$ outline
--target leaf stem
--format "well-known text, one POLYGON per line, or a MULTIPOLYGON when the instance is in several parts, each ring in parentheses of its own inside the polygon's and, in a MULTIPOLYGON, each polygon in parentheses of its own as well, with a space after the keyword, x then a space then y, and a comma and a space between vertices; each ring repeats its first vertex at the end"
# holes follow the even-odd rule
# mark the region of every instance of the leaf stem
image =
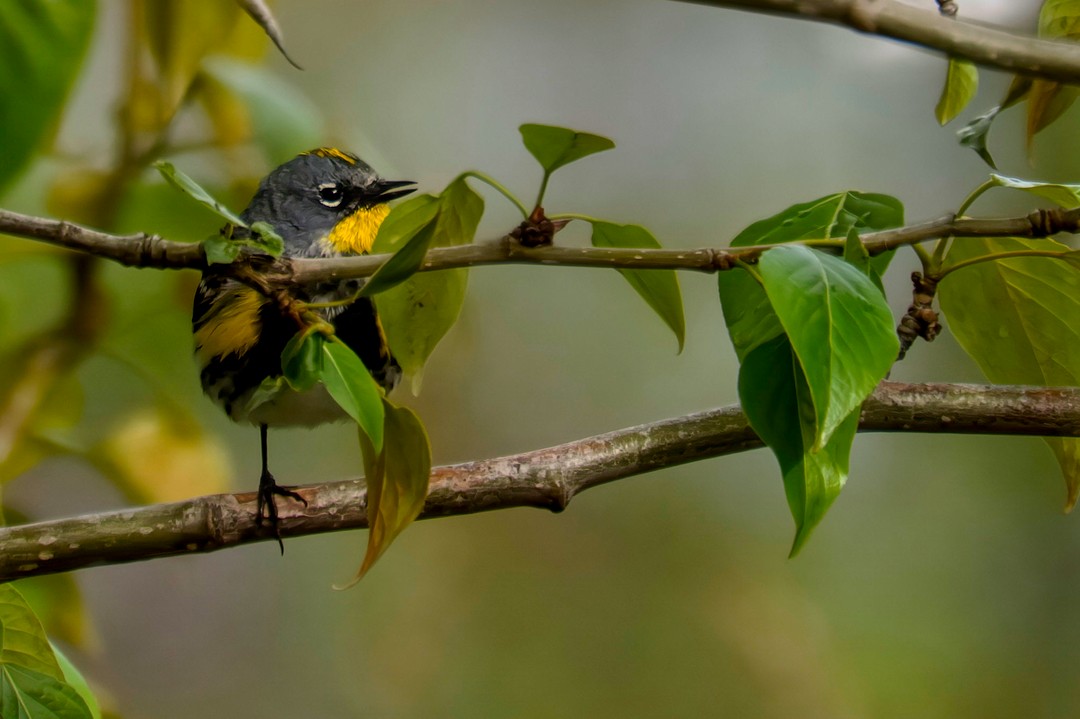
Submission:
POLYGON ((528 217, 529 211, 517 196, 501 183, 486 173, 474 170, 462 173, 455 179, 466 178, 474 178, 488 185, 497 191, 513 204, 519 210, 523 217, 528 217))
POLYGON ((917 256, 922 266, 924 275, 932 274, 931 273, 934 266, 934 260, 926 248, 919 244, 911 244, 911 248, 917 256))
POLYGON ((966 199, 962 203, 959 207, 956 212, 957 217, 962 217, 978 198, 991 188, 998 186, 991 180, 987 180, 970 193, 966 199))
POLYGON ((553 215, 549 215, 547 219, 554 220, 577 220, 593 224, 597 222, 602 222, 603 220, 587 215, 579 213, 560 213, 553 215))
MULTIPOLYGON (((953 237, 951 234, 940 237, 935 244, 933 255, 929 260, 929 264, 925 261, 923 262, 924 274, 928 276, 945 276, 938 271, 944 263, 947 250, 953 237)), ((991 188, 998 186, 991 180, 987 180, 980 185, 967 196, 956 211, 956 218, 962 218, 975 201, 991 188)))
POLYGON ((535 205, 535 207, 541 207, 551 174, 551 170, 545 170, 545 172, 540 187, 535 205))
POLYGON ((300 308, 307 310, 327 309, 348 306, 357 301, 361 296, 362 290, 359 290, 348 297, 338 300, 322 302, 308 302, 298 301, 297 303, 300 308))

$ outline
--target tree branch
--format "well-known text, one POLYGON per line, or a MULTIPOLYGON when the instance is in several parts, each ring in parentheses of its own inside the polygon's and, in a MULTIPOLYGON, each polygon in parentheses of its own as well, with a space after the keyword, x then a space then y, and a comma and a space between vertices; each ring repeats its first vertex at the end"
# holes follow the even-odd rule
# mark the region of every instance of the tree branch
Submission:
MULTIPOLYGON (((561 512, 579 492, 611 481, 693 461, 735 453, 762 446, 737 405, 633 427, 517 455, 435 468, 422 519, 517 507, 535 507, 561 512)), ((0 582, 96 566, 223 549, 273 538, 265 528, 254 525, 254 492, 199 497, 188 501, 121 510, 0 529, 0 582)), ((1080 436, 1080 388, 1044 388, 883 382, 863 406, 859 431, 919 432, 1008 435, 1080 436)), ((366 527, 364 482, 355 480, 307 486, 299 490, 308 502, 307 508, 292 502, 282 508, 281 534, 290 537, 366 527)))
POLYGON ((1080 83, 1080 45, 1034 38, 943 16, 935 9, 921 9, 893 0, 682 0, 698 4, 775 14, 847 26, 857 31, 889 37, 943 52, 951 56, 968 59, 978 64, 1073 84, 1080 83))
POLYGON ((84 227, 73 223, 31 216, 0 209, 0 232, 38 241, 114 261, 126 266, 162 269, 205 268, 205 260, 201 246, 195 243, 186 243, 167 240, 156 235, 141 233, 126 235, 116 235, 84 227))
MULTIPOLYGON (((528 248, 508 237, 495 241, 429 250, 421 271, 430 271, 495 264, 524 264, 627 269, 671 269, 711 273, 732 268, 738 260, 753 260, 770 246, 729 248, 667 249, 586 248, 558 246, 528 248)), ((152 234, 113 235, 69 223, 0 210, 0 231, 112 260, 127 266, 162 269, 204 269, 206 265, 200 244, 170 241, 152 234)), ((944 237, 985 237, 1002 236, 1044 238, 1060 233, 1080 233, 1080 208, 1070 210, 1042 209, 1020 217, 989 219, 957 218, 953 215, 910 226, 865 234, 860 237, 871 256, 906 245, 944 237)), ((319 259, 283 258, 268 264, 263 256, 249 256, 254 262, 257 258, 270 284, 307 283, 371 276, 390 256, 376 255, 319 259)), ((815 247, 842 247, 844 239, 820 239, 794 243, 815 247)))

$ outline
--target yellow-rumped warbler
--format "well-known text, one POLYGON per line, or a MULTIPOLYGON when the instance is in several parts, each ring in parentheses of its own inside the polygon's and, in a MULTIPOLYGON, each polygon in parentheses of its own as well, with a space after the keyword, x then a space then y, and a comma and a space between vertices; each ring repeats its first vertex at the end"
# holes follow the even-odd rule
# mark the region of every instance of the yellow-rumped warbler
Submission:
MULTIPOLYGON (((193 321, 196 359, 200 365, 203 390, 235 421, 259 425, 261 434, 262 465, 257 504, 257 523, 267 520, 278 536, 278 517, 275 494, 305 502, 299 494, 276 483, 267 466, 267 426, 310 426, 347 417, 320 383, 304 393, 293 391, 284 384, 275 396, 252 407, 252 396, 266 379, 282 376, 281 355, 287 343, 300 330, 295 318, 284 312, 279 302, 211 267, 205 271, 194 298, 193 321)), ((303 153, 272 171, 263 181, 241 217, 246 223, 267 222, 283 239, 285 257, 329 257, 366 253, 371 249, 380 225, 389 212, 387 201, 413 192, 412 181, 387 181, 355 156, 334 148, 322 148, 303 153)), ((335 327, 335 334, 357 354, 376 380, 389 392, 400 379, 400 369, 387 346, 373 302, 363 297, 348 305, 315 310, 335 327)), ((329 282, 293 290, 296 299, 316 303, 331 303, 352 296, 360 285, 356 280, 329 282)), ((228 225, 222 232, 244 232, 228 225)))

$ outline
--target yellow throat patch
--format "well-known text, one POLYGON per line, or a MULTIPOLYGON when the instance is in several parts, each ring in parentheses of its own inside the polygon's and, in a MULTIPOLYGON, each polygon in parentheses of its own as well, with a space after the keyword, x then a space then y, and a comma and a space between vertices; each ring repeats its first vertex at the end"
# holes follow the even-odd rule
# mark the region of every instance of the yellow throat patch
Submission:
POLYGON ((338 222, 327 237, 326 242, 335 253, 342 254, 363 254, 369 252, 373 245, 380 226, 390 211, 388 204, 379 204, 369 207, 360 209, 338 222))

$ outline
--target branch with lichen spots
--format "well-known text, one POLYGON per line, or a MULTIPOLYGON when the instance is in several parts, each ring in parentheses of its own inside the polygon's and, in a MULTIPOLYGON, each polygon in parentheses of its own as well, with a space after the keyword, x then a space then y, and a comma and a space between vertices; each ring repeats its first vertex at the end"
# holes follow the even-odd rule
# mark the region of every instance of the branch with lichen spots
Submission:
POLYGON ((682 0, 691 3, 723 8, 730 8, 846 26, 860 32, 893 38, 945 53, 951 57, 966 59, 981 65, 1072 84, 1080 83, 1080 44, 1040 39, 969 22, 942 14, 934 9, 922 9, 893 0, 682 0))
MULTIPOLYGON (((738 406, 732 406, 620 430, 522 454, 434 468, 422 519, 518 507, 535 507, 561 512, 578 493, 602 484, 672 466, 761 447, 761 443, 738 406)), ((224 549, 274 538, 267 528, 254 524, 255 492, 206 496, 186 501, 88 515, 0 529, 0 581, 106 565, 224 549)), ((1080 437, 1080 388, 1048 388, 883 382, 863 405, 859 431, 1080 437)), ((309 504, 281 501, 281 535, 286 538, 366 527, 364 482, 355 480, 296 488, 309 504)))

